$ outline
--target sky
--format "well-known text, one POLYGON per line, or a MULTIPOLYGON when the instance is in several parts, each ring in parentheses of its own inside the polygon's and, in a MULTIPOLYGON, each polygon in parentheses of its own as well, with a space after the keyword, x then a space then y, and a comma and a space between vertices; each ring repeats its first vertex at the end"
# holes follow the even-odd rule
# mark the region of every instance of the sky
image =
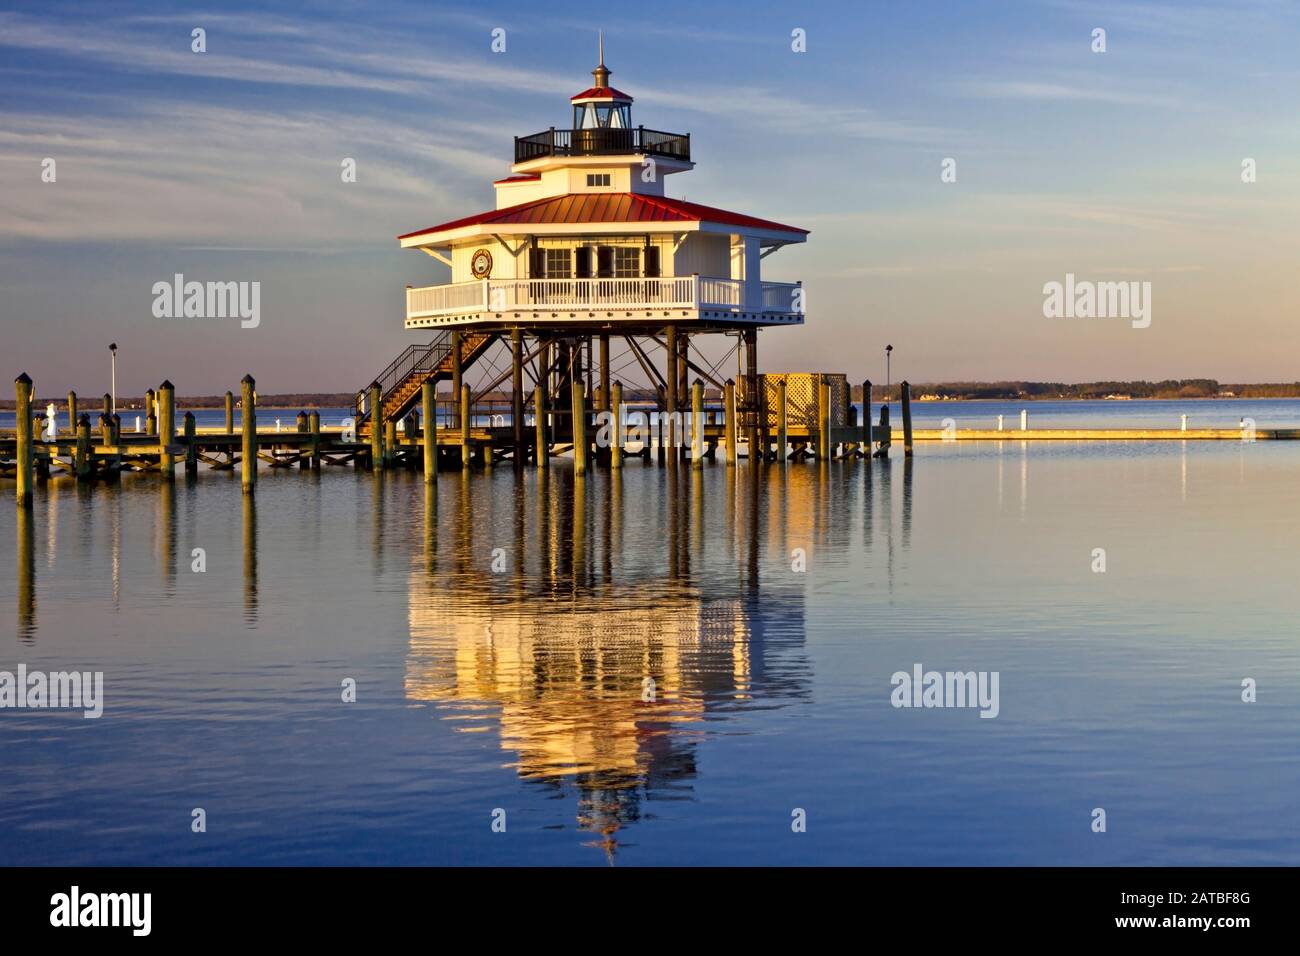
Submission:
POLYGON ((893 375, 917 382, 1014 379, 1072 381, 1209 377, 1225 382, 1297 381, 1300 232, 1300 3, 1281 0, 1080 3, 1073 0, 605 5, 593 16, 591 3, 282 3, 271 14, 260 4, 0 3, 0 347, 14 375, 27 370, 41 395, 108 390, 108 343, 119 344, 118 392, 134 395, 168 377, 182 396, 223 392, 251 370, 263 392, 356 390, 423 333, 403 331, 403 287, 447 281, 434 260, 398 246, 397 235, 494 207, 492 181, 509 173, 513 137, 569 123, 568 97, 589 85, 601 29, 613 85, 635 96, 634 123, 691 134, 695 170, 666 179, 669 195, 810 228, 810 240, 764 259, 764 278, 805 283, 807 324, 760 335, 759 362, 766 371, 825 371, 883 380, 884 345, 893 344, 893 375), (155 318, 153 286, 179 272, 189 280, 261 282, 261 324, 250 330, 235 320, 155 318), (1045 318, 1045 283, 1081 280, 1150 283, 1150 325, 1141 329, 1125 318, 1045 318), (342 159, 356 159, 356 182, 342 182, 342 159), (206 52, 191 51, 193 28, 205 30, 206 52), (505 52, 492 51, 496 29, 505 30, 505 52), (1243 182, 1243 161, 1254 160, 1254 182, 1243 182), (1096 28, 1105 30, 1105 52, 1094 52, 1096 28))

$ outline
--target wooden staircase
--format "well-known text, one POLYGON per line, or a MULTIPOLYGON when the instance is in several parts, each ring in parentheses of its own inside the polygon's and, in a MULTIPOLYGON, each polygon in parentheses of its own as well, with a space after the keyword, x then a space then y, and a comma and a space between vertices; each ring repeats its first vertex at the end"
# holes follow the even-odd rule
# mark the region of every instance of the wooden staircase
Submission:
MULTIPOLYGON (((451 380, 453 366, 452 333, 446 330, 430 344, 409 346, 375 379, 382 389, 381 420, 386 423, 399 420, 411 412, 420 400, 423 383, 451 380)), ((496 334, 489 332, 464 332, 460 338, 460 360, 462 370, 469 368, 495 342, 496 334)), ((369 401, 369 386, 356 394, 355 416, 358 438, 369 435, 371 424, 369 401)))

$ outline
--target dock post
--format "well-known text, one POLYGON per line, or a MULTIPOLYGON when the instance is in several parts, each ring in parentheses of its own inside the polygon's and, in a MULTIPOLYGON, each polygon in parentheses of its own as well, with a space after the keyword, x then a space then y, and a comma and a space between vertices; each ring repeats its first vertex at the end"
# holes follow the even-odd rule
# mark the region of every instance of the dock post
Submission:
POLYGON ((745 385, 746 403, 748 411, 746 429, 749 461, 753 462, 759 460, 759 419, 762 409, 762 401, 759 385, 759 375, 757 369, 757 329, 750 328, 741 333, 743 338, 745 354, 745 385))
MULTIPOLYGON (((535 386, 534 393, 535 421, 535 445, 534 460, 536 465, 540 467, 547 464, 549 456, 549 449, 547 435, 547 415, 544 396, 544 386, 540 383, 535 386)), ((543 372, 543 381, 546 376, 543 372)))
POLYGON ((879 449, 876 453, 876 457, 888 459, 892 435, 890 428, 890 412, 887 398, 881 405, 879 424, 879 449))
POLYGON ((788 460, 788 401, 787 380, 784 376, 777 381, 778 423, 778 433, 777 450, 778 460, 783 462, 788 460))
POLYGON ((17 486, 16 499, 18 507, 27 508, 32 506, 33 460, 33 419, 32 414, 33 386, 31 378, 24 372, 15 379, 16 409, 16 468, 17 486))
POLYGON ((241 416, 242 446, 241 479, 243 493, 248 494, 255 492, 258 459, 257 450, 255 396, 255 380, 251 374, 246 374, 241 381, 241 416))
POLYGON ((863 381, 862 390, 862 419, 863 441, 863 457, 870 459, 873 451, 873 438, 871 398, 872 384, 869 379, 863 381))
POLYGON ((523 465, 524 441, 523 345, 522 331, 516 326, 511 332, 512 372, 512 433, 514 466, 518 468, 523 465))
POLYGON ((196 427, 195 417, 192 412, 187 410, 183 419, 183 427, 186 446, 185 461, 185 471, 188 476, 196 475, 198 470, 196 427))
POLYGON ((575 475, 585 475, 586 471, 588 448, 583 384, 579 377, 574 376, 571 386, 571 407, 573 423, 572 431, 573 435, 574 463, 575 475))
MULTIPOLYGON (((462 354, 462 332, 453 328, 451 332, 450 352, 452 376, 451 387, 454 403, 460 403, 463 381, 462 354)), ((462 406, 458 412, 463 410, 462 406)))
POLYGON ((156 393, 159 409, 158 432, 160 447, 159 465, 164 477, 169 479, 174 477, 175 458, 168 450, 168 446, 173 442, 175 435, 174 385, 165 379, 156 393))
POLYGON ((233 435, 233 395, 231 391, 227 390, 225 394, 225 429, 227 435, 233 435))
POLYGON ((112 419, 106 414, 101 413, 98 420, 100 433, 101 443, 110 446, 114 445, 112 425, 112 419))
POLYGON ((692 387, 691 425, 692 429, 692 448, 691 452, 693 468, 702 468, 704 461, 704 422, 703 399, 703 381, 697 378, 692 387))
POLYGON ((321 463, 321 443, 320 414, 318 409, 313 409, 308 418, 311 437, 311 469, 319 472, 321 463))
POLYGON ((153 389, 151 388, 146 391, 145 398, 146 424, 146 434, 151 435, 157 435, 157 412, 156 395, 153 389))
POLYGON ((370 387, 369 392, 371 461, 371 470, 382 470, 385 465, 384 449, 383 447, 384 429, 382 407, 382 389, 378 382, 374 382, 370 387))
MULTIPOLYGON (((296 428, 298 432, 303 434, 308 433, 308 418, 305 411, 300 411, 296 417, 296 428)), ((307 470, 309 466, 309 455, 307 449, 310 447, 299 444, 299 470, 307 470)))
POLYGON ((910 402, 910 385, 905 379, 901 384, 901 400, 904 436, 904 450, 905 458, 910 458, 913 453, 913 435, 910 402))
POLYGON ((395 467, 397 460, 397 424, 395 420, 389 419, 384 422, 383 437, 383 446, 384 468, 390 468, 395 467))
POLYGON ((88 415, 83 413, 79 418, 76 424, 76 453, 75 464, 77 480, 81 482, 89 481, 93 475, 91 456, 91 425, 88 415))
POLYGON ((423 459, 423 470, 425 483, 436 487, 437 457, 437 435, 435 401, 435 383, 426 380, 421 386, 421 412, 423 459))
POLYGON ((611 386, 610 403, 609 411, 612 419, 611 425, 612 431, 612 445, 610 455, 611 468, 621 468, 623 463, 624 432, 623 417, 622 386, 620 381, 614 381, 611 386))
POLYGON ((831 433, 831 405, 829 381, 825 375, 818 376, 817 389, 818 442, 818 458, 824 461, 830 460, 832 452, 831 433))
POLYGON ((737 462, 737 439, 736 402, 735 381, 729 378, 725 381, 723 390, 724 440, 725 461, 728 466, 734 466, 737 462))
POLYGON ((111 417, 111 427, 112 443, 115 445, 121 445, 121 422, 120 415, 115 412, 111 417))
POLYGON ((78 419, 77 396, 76 391, 70 390, 67 395, 69 423, 69 432, 75 435, 78 429, 78 419))
POLYGON ((460 387, 459 416, 461 439, 461 461, 463 470, 471 467, 471 393, 469 385, 462 383, 460 387))
POLYGON ((667 440, 671 457, 680 455, 678 448, 680 441, 677 431, 680 426, 680 398, 678 394, 678 365, 680 357, 676 325, 669 325, 666 330, 666 341, 667 363, 666 373, 667 395, 667 440))
POLYGON ((104 393, 102 402, 103 406, 103 415, 111 417, 114 411, 114 405, 112 395, 108 393, 104 393))

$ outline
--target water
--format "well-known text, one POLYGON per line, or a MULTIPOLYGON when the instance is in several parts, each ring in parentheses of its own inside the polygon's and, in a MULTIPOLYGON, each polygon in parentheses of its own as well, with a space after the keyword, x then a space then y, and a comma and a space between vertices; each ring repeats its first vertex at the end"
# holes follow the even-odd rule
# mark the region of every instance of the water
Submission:
POLYGON ((913 463, 771 466, 666 470, 632 461, 618 478, 600 470, 577 484, 565 460, 548 472, 442 473, 434 505, 416 475, 263 470, 254 500, 241 495, 237 476, 207 471, 168 487, 145 475, 86 492, 60 480, 40 488, 30 517, 0 506, 0 536, 17 544, 0 582, 0 669, 103 670, 106 702, 99 721, 68 711, 0 710, 0 863, 57 864, 771 864, 1295 864, 1300 857, 1296 569, 1300 443, 1027 443, 924 444, 913 463), (1000 713, 891 707, 891 674, 920 663, 928 669, 1000 672, 1000 713), (1258 703, 1240 701, 1244 677, 1258 680, 1258 703), (1090 832, 1094 807, 1107 810, 1108 833, 1090 832), (191 833, 191 810, 206 810, 207 833, 191 833), (807 811, 807 833, 791 832, 794 809, 807 811), (1092 573, 1094 548, 1106 549, 1107 572, 1092 573), (205 549, 206 572, 191 571, 193 548, 205 549), (340 700, 347 679, 356 680, 356 703, 340 700), (505 811, 506 832, 492 832, 495 810, 505 811))

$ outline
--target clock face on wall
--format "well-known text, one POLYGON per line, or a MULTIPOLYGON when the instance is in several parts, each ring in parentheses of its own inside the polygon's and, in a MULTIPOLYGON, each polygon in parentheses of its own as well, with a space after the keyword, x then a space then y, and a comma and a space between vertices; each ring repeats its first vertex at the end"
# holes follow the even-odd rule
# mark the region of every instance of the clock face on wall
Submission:
POLYGON ((473 275, 477 278, 485 278, 489 276, 492 268, 492 257, 489 251, 485 249, 478 249, 474 253, 471 259, 471 267, 473 275))

